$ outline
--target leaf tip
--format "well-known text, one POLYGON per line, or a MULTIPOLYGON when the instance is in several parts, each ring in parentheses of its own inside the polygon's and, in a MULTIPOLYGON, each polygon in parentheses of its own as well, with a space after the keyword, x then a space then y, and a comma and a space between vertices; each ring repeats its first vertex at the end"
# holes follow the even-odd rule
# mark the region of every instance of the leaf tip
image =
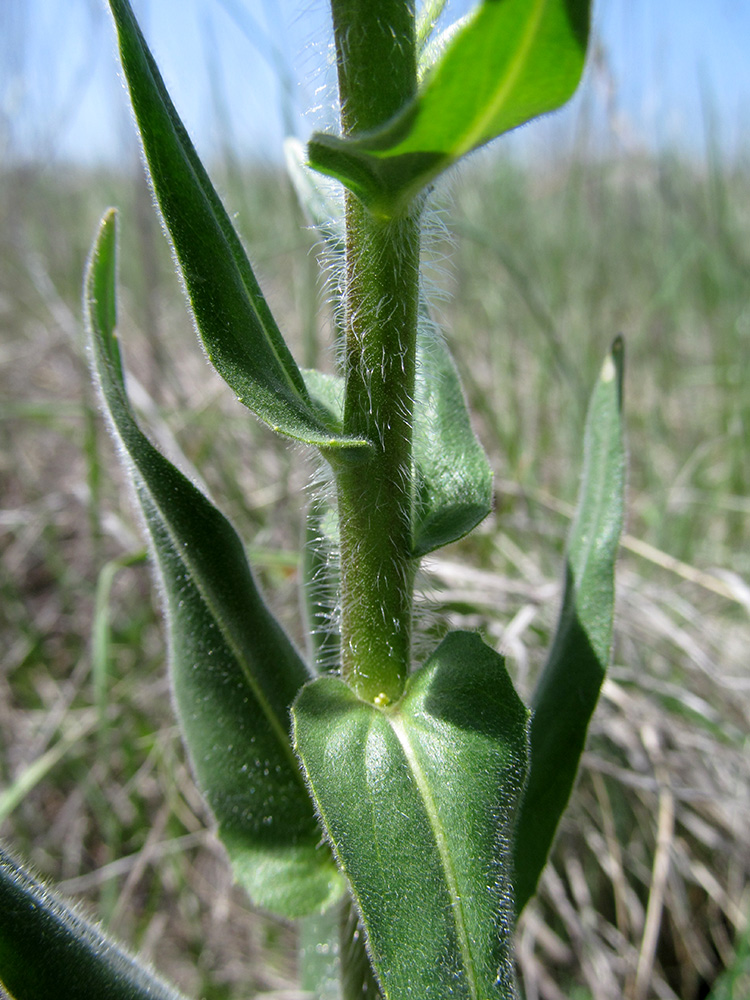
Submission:
POLYGON ((604 384, 608 384, 616 380, 617 384, 618 407, 621 409, 622 403, 622 388, 624 365, 624 337, 619 333, 615 338, 609 353, 603 363, 600 375, 600 381, 604 384))

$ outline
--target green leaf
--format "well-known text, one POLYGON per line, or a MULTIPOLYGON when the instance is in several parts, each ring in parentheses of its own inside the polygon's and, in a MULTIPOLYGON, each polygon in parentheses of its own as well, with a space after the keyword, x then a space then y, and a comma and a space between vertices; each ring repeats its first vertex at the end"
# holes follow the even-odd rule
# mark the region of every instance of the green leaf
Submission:
POLYGON ((427 0, 421 6, 418 12, 416 27, 417 45, 421 63, 423 54, 433 38, 436 26, 445 9, 447 0, 427 0))
POLYGON ((298 968, 301 990, 315 996, 315 1000, 383 1000, 379 987, 373 973, 356 907, 349 895, 339 905, 320 916, 307 917, 298 922, 298 968))
POLYGON ((308 638, 308 659, 318 672, 340 669, 341 657, 338 609, 340 586, 338 543, 338 530, 335 507, 322 495, 312 501, 307 511, 302 561, 302 591, 306 630, 308 638))
POLYGON ((341 919, 340 907, 334 907, 322 914, 313 915, 303 918, 297 923, 298 943, 298 970, 301 990, 317 1000, 341 1000, 339 950, 339 927, 341 919))
POLYGON ((196 322, 209 359, 243 403, 275 430, 300 441, 336 450, 353 458, 372 449, 369 442, 344 436, 338 428, 331 428, 305 388, 304 381, 264 299, 239 238, 175 110, 127 0, 109 0, 118 32, 121 59, 153 186, 183 276, 196 322))
POLYGON ((584 441, 584 466, 577 511, 568 539, 563 599, 557 628, 548 658, 533 695, 529 779, 517 822, 515 855, 517 913, 533 895, 550 850, 558 824, 574 785, 588 727, 610 659, 614 608, 614 574, 624 514, 625 461, 622 422, 623 343, 618 336, 605 362, 590 402, 584 441))
MULTIPOLYGON (((465 536, 490 513, 492 506, 492 471, 486 456, 472 429, 458 374, 447 346, 422 307, 417 342, 417 373, 415 389, 413 458, 414 466, 415 496, 413 518, 413 556, 419 557, 465 536)), ((339 420, 343 409, 344 379, 305 369, 304 376, 309 388, 331 412, 331 419, 339 420)))
POLYGON ((48 997, 57 1000, 162 1000, 185 1000, 182 994, 133 957, 37 879, 0 846, 0 982, 16 1000, 37 1000, 48 997))
POLYGON ((343 871, 347 875, 365 927, 373 965, 386 998, 506 998, 515 996, 510 940, 514 919, 512 887, 512 834, 516 805, 525 781, 528 713, 515 692, 502 659, 476 635, 459 631, 448 635, 421 670, 409 679, 403 698, 394 706, 380 707, 362 701, 338 678, 322 677, 303 687, 293 707, 294 737, 318 811, 343 871))
POLYGON ((220 836, 228 850, 237 876, 256 904, 289 917, 323 908, 339 895, 341 886, 329 851, 319 849, 320 832, 289 740, 290 704, 309 674, 286 635, 267 609, 255 585, 240 541, 230 524, 208 499, 157 451, 139 429, 128 402, 115 326, 115 214, 111 210, 104 218, 91 256, 86 284, 86 308, 95 376, 147 525, 159 571, 169 630, 172 682, 181 725, 197 779, 217 819, 220 836))
POLYGON ((419 330, 414 431, 415 498, 413 553, 418 557, 465 536, 489 514, 492 508, 492 471, 486 456, 472 429, 458 374, 448 349, 440 334, 431 330, 429 319, 423 317, 419 330))
POLYGON ((415 98, 382 128, 347 139, 320 133, 313 135, 308 148, 311 166, 341 181, 378 215, 389 217, 402 211, 416 194, 458 159, 496 137, 540 115, 557 109, 574 94, 584 67, 589 25, 590 0, 484 0, 456 33, 420 87, 415 98))

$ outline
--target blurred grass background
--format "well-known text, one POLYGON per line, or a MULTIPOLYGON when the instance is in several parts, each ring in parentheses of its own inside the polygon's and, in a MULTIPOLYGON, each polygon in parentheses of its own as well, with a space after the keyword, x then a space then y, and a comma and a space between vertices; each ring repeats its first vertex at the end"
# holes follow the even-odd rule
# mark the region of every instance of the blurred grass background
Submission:
MULTIPOLYGON (((421 580, 425 647, 447 626, 477 628, 507 654, 522 691, 531 686, 554 622, 564 537, 577 486, 586 396, 615 333, 625 334, 629 479, 628 526, 620 568, 614 664, 595 718, 581 778, 538 897, 519 929, 518 957, 527 1000, 646 1000, 650 998, 745 1000, 750 994, 750 873, 750 671, 750 452, 750 160, 723 161, 710 150, 702 163, 666 153, 596 160, 573 156, 549 169, 524 170, 512 159, 483 154, 461 169, 434 210, 426 262, 437 311, 459 365, 477 429, 496 470, 496 512, 472 537, 426 561, 421 580)), ((0 167, 0 651, 0 835, 195 997, 298 997, 291 928, 251 910, 236 890, 186 766, 169 701, 163 635, 140 532, 87 375, 79 306, 83 266, 99 216, 110 203, 121 208, 121 334, 134 402, 150 432, 170 456, 206 487, 240 530, 271 604, 301 645, 296 586, 299 536, 313 467, 254 421, 204 362, 145 183, 137 171, 26 165, 0 167)), ((304 229, 287 180, 278 169, 245 166, 230 157, 213 173, 245 240, 273 310, 300 363, 330 365, 330 321, 312 233, 304 229)))

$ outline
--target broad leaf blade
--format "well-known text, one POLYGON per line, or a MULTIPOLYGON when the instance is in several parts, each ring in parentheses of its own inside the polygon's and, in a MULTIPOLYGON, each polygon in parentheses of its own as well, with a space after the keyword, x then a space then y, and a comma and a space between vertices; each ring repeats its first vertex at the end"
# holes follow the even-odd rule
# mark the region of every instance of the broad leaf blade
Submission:
POLYGON ((212 363, 243 403, 275 430, 300 441, 349 452, 353 456, 372 447, 366 441, 344 437, 338 428, 328 427, 322 414, 308 396, 303 380, 266 303, 237 234, 175 110, 127 0, 109 0, 118 32, 121 58, 152 182, 183 276, 202 341, 212 363))
POLYGON ((559 621, 548 658, 533 695, 529 779, 519 815, 516 833, 516 901, 519 914, 534 892, 574 784, 588 727, 610 659, 614 608, 614 572, 624 514, 625 459, 622 423, 623 344, 619 336, 605 362, 589 405, 584 444, 584 467, 577 512, 568 540, 564 591, 559 621))
POLYGON ((589 26, 590 0, 485 0, 454 36, 411 102, 379 130, 348 139, 322 134, 314 135, 308 147, 311 166, 343 182, 377 214, 395 215, 426 185, 459 158, 496 137, 540 115, 557 109, 571 97, 579 82, 584 65, 589 26))
POLYGON ((214 813, 237 876, 257 904, 289 917, 321 908, 338 895, 340 887, 330 853, 317 847, 321 835, 289 741, 289 710, 296 693, 309 676, 296 651, 263 602, 253 580, 242 545, 233 528, 214 506, 150 444, 136 423, 127 398, 115 331, 115 217, 112 211, 105 217, 91 257, 86 286, 86 303, 94 371, 115 436, 119 441, 149 532, 159 570, 169 626, 172 683, 183 732, 197 778, 214 813))
POLYGON ((146 966, 142 965, 68 904, 33 877, 29 871, 0 847, 0 982, 16 1000, 39 1000, 43 997, 53 997, 57 1000, 170 1000, 185 1000, 178 990, 165 982, 146 966))
POLYGON ((489 514, 492 508, 492 471, 486 456, 472 429, 458 374, 447 347, 439 334, 431 331, 429 319, 423 316, 419 332, 414 434, 415 494, 413 553, 418 557, 465 536, 489 514))
POLYGON ((374 968, 386 998, 507 998, 515 995, 510 944, 514 919, 512 888, 512 832, 516 806, 526 777, 527 713, 512 687, 502 658, 471 633, 451 633, 409 683, 399 704, 383 709, 359 700, 340 679, 324 677, 302 689, 293 709, 295 742, 322 820, 342 868, 349 879, 366 931, 374 968))

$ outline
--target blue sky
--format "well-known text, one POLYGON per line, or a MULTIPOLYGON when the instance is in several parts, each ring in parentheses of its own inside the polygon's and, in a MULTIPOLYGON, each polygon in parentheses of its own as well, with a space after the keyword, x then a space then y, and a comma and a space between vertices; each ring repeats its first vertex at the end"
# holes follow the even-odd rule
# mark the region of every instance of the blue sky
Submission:
MULTIPOLYGON (((598 58, 591 63, 584 86, 569 110, 524 130, 512 140, 516 148, 537 151, 576 135, 598 136, 613 151, 636 151, 661 145, 678 146, 699 157, 704 154, 706 122, 710 121, 727 156, 750 152, 750 2, 738 0, 594 0, 594 21, 598 58)), ((203 155, 212 156, 227 142, 241 155, 252 153, 270 160, 279 154, 286 121, 300 137, 332 120, 330 67, 326 69, 328 48, 327 4, 322 0, 132 0, 177 106, 203 155)), ((4 157, 121 161, 136 156, 126 99, 117 66, 112 28, 101 0, 0 0, 0 151, 4 157)), ((451 0, 455 16, 465 9, 468 0, 451 0)))

